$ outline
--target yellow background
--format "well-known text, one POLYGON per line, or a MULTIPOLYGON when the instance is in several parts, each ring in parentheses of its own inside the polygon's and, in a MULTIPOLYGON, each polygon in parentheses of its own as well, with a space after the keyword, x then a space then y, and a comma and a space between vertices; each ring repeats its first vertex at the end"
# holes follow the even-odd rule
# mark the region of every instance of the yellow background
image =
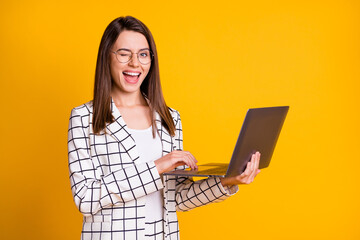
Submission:
POLYGON ((67 164, 67 128, 71 108, 91 100, 97 51, 103 32, 110 21, 119 16, 132 15, 143 21, 152 30, 158 49, 162 84, 167 104, 181 112, 184 135, 184 149, 193 153, 201 163, 229 160, 247 108, 281 105, 290 105, 290 109, 269 167, 261 172, 252 184, 240 187, 239 193, 222 203, 215 204, 178 214, 182 239, 360 239, 359 118, 360 44, 360 1, 203 1, 163 1, 28 1, 1 1, 0 12, 1 145, 1 196, 0 239, 80 239, 82 217, 76 208, 71 195, 67 164))

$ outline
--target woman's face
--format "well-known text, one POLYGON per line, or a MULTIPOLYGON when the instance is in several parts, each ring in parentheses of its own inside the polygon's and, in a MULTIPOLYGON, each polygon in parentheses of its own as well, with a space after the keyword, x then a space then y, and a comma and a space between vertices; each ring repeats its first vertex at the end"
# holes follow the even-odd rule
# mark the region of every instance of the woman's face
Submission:
POLYGON ((137 53, 141 54, 140 55, 140 60, 144 59, 145 54, 149 50, 149 46, 145 36, 140 33, 133 31, 123 30, 119 35, 111 50, 111 51, 120 53, 119 54, 111 53, 110 67, 113 84, 112 85, 112 91, 119 91, 125 93, 130 93, 140 91, 140 87, 143 81, 147 75, 149 71, 151 65, 151 61, 147 64, 142 64, 139 60, 137 53), (121 63, 118 59, 126 59, 132 52, 132 57, 129 62, 125 63, 121 63))

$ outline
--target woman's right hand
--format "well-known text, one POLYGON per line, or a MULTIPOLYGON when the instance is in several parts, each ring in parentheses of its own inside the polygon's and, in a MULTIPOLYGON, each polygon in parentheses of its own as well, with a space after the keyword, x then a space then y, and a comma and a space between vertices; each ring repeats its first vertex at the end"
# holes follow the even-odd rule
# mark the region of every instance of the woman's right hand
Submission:
POLYGON ((165 155, 165 156, 159 159, 154 161, 158 171, 160 175, 161 174, 165 172, 170 171, 181 165, 186 165, 190 167, 192 169, 197 169, 197 161, 193 155, 190 152, 186 151, 181 151, 175 150, 165 155))

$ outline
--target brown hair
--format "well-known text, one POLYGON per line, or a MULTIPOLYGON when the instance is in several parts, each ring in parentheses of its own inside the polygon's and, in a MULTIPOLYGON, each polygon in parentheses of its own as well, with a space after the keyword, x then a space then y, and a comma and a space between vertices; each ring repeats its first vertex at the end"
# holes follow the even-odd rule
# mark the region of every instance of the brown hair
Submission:
POLYGON ((175 136, 175 128, 173 120, 168 108, 165 102, 162 91, 160 81, 159 69, 157 52, 154 40, 150 31, 140 20, 130 16, 120 17, 112 21, 105 30, 100 43, 97 60, 96 67, 93 102, 93 122, 92 124, 94 133, 97 134, 106 127, 106 123, 111 123, 115 121, 111 111, 111 93, 112 79, 110 69, 110 51, 113 45, 122 31, 127 30, 138 32, 144 35, 149 45, 150 49, 153 54, 153 58, 149 72, 140 87, 141 92, 150 102, 151 115, 153 131, 153 137, 155 137, 156 126, 154 116, 154 111, 158 112, 161 118, 161 122, 171 136, 175 136))

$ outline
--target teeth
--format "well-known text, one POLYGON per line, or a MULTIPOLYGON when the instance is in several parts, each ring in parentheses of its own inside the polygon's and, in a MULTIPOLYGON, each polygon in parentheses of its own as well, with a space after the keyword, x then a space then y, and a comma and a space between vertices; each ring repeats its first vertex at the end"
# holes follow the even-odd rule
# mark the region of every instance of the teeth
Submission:
POLYGON ((133 76, 137 76, 141 74, 140 73, 128 72, 124 72, 125 74, 133 76))

